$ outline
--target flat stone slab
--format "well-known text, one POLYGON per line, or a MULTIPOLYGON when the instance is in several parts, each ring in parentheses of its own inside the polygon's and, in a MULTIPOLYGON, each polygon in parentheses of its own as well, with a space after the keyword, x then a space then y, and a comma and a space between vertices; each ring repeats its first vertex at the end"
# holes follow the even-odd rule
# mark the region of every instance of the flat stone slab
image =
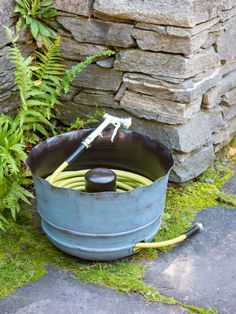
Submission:
POLYGON ((204 230, 193 238, 173 249, 171 252, 160 255, 158 259, 150 264, 150 269, 146 272, 145 281, 160 290, 162 294, 173 297, 184 302, 201 307, 216 307, 220 313, 229 314, 236 313, 236 269, 235 265, 236 259, 236 209, 230 209, 222 207, 213 207, 204 210, 197 215, 196 221, 203 224, 204 230))
POLYGON ((126 313, 133 314, 139 314, 143 313, 152 314, 184 314, 190 311, 177 306, 171 306, 159 303, 149 302, 137 295, 128 295, 115 292, 114 290, 93 285, 89 285, 75 280, 71 278, 71 273, 60 270, 50 269, 48 274, 40 279, 36 282, 28 284, 19 289, 9 297, 0 302, 0 313, 3 314, 73 314, 86 314, 90 313, 103 314, 122 314, 126 313))
MULTIPOLYGON (((226 183, 222 188, 221 191, 223 191, 223 192, 236 195, 236 175, 235 175, 227 182, 226 183)), ((235 174, 236 172, 236 165, 234 168, 235 174)))

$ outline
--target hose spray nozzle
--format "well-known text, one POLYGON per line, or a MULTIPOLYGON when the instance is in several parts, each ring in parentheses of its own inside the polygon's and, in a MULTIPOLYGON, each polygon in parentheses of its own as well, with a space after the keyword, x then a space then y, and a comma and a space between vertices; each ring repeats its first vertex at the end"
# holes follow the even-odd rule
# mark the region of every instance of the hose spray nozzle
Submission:
POLYGON ((115 126, 115 128, 112 135, 111 139, 112 143, 120 127, 128 128, 130 127, 132 122, 131 118, 121 118, 110 115, 106 113, 103 117, 105 119, 82 143, 83 144, 87 147, 89 147, 91 143, 95 140, 96 137, 101 136, 103 131, 107 126, 111 124, 115 126))
POLYGON ((128 128, 131 126, 131 122, 132 122, 131 118, 120 118, 110 115, 106 113, 103 117, 104 117, 104 121, 86 138, 82 141, 78 148, 57 168, 51 176, 49 182, 53 183, 55 179, 58 175, 60 173, 78 157, 83 151, 87 149, 90 145, 98 136, 102 136, 103 131, 107 126, 111 124, 115 126, 115 128, 111 137, 111 139, 112 143, 120 127, 128 128))

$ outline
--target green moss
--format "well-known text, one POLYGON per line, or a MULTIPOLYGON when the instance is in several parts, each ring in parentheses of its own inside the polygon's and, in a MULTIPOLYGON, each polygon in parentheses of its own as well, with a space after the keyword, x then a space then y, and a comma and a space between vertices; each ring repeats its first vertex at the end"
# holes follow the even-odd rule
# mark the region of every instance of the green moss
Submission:
POLYGON ((230 207, 236 208, 236 196, 234 195, 222 193, 219 193, 218 197, 218 201, 224 203, 222 204, 226 204, 230 207))
MULTIPOLYGON (((0 232, 0 298, 5 297, 24 284, 38 279, 46 273, 46 265, 51 265, 72 271, 73 277, 83 281, 108 287, 124 292, 134 292, 142 295, 149 300, 171 304, 176 304, 189 309, 195 313, 215 313, 215 309, 200 309, 196 307, 184 304, 172 298, 168 298, 160 294, 159 291, 143 282, 143 278, 145 271, 145 262, 151 258, 156 258, 156 251, 152 249, 150 250, 144 250, 134 256, 121 261, 106 263, 85 262, 65 254, 57 249, 51 244, 27 211, 22 211, 16 222, 11 222, 8 226, 7 232, 0 232)), ((215 206, 226 200, 218 189, 233 173, 228 167, 220 165, 217 161, 199 179, 185 186, 179 187, 170 187, 167 194, 166 209, 163 219, 163 224, 155 240, 164 240, 172 238, 184 232, 191 224, 196 214, 204 207, 215 206), (203 179, 209 177, 214 178, 215 184, 205 183, 203 179)))
POLYGON ((222 187, 223 184, 231 178, 234 172, 232 168, 231 162, 229 165, 229 161, 225 161, 224 164, 218 159, 214 162, 214 163, 210 165, 208 169, 199 177, 198 181, 201 182, 205 182, 206 179, 210 179, 213 180, 214 186, 218 188, 222 187))

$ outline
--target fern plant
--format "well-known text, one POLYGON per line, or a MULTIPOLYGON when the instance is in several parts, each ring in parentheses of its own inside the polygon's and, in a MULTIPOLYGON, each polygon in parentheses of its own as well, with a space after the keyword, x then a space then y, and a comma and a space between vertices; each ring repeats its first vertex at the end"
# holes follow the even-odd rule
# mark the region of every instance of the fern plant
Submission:
MULTIPOLYGON (((28 176, 29 174, 26 169, 25 162, 26 157, 25 148, 28 143, 37 143, 42 137, 47 137, 54 132, 54 127, 50 121, 54 115, 55 110, 60 103, 59 99, 61 92, 68 92, 71 83, 74 79, 86 66, 90 64, 98 58, 114 54, 114 52, 109 50, 87 58, 85 61, 73 66, 69 69, 65 69, 60 56, 60 38, 57 38, 48 48, 36 53, 37 61, 30 57, 24 58, 16 44, 17 38, 13 38, 13 33, 10 29, 6 29, 7 34, 13 43, 10 49, 10 57, 15 66, 15 81, 19 89, 20 103, 18 114, 14 119, 4 114, 0 114, 0 215, 0 229, 4 229, 4 224, 7 223, 5 212, 6 210, 10 211, 13 218, 15 219, 17 213, 20 209, 20 201, 28 202, 28 198, 33 196, 23 186, 29 182, 28 176)), ((76 128, 85 124, 78 118, 72 125, 70 129, 76 128)), ((90 117, 87 122, 92 122, 96 121, 96 117, 90 117)))
POLYGON ((15 81, 17 85, 19 90, 20 98, 21 103, 19 112, 16 118, 16 122, 22 130, 25 141, 30 141, 28 142, 35 143, 39 139, 38 136, 33 136, 36 131, 46 136, 48 135, 45 125, 49 127, 53 128, 48 119, 47 120, 49 107, 48 101, 45 100, 44 96, 44 92, 41 90, 34 84, 32 68, 31 67, 32 59, 33 58, 29 57, 25 60, 20 53, 19 49, 16 46, 10 49, 10 56, 16 67, 15 74, 15 81))
POLYGON ((28 202, 28 198, 32 196, 23 186, 27 181, 27 173, 25 170, 24 163, 26 159, 26 154, 24 150, 23 138, 22 131, 19 127, 17 119, 13 119, 5 114, 0 114, 0 186, 0 229, 4 229, 4 225, 7 221, 3 214, 3 210, 10 210, 13 217, 15 220, 16 214, 20 209, 19 199, 23 201, 28 202))
POLYGON ((51 39, 55 39, 57 36, 55 30, 61 27, 54 19, 57 15, 57 10, 53 6, 53 0, 16 0, 16 4, 14 12, 19 15, 18 23, 17 21, 16 28, 17 32, 20 32, 27 25, 33 37, 36 41, 38 47, 46 46, 47 48, 51 43, 51 39))

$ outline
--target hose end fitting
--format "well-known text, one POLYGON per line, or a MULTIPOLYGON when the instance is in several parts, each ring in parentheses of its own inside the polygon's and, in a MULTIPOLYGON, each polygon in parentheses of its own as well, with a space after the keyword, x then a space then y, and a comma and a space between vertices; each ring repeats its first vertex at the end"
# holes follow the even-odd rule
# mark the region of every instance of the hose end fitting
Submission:
POLYGON ((194 235, 200 231, 204 230, 203 229, 203 225, 200 223, 196 223, 196 224, 191 227, 191 228, 187 230, 185 234, 186 236, 186 238, 188 238, 194 235))

